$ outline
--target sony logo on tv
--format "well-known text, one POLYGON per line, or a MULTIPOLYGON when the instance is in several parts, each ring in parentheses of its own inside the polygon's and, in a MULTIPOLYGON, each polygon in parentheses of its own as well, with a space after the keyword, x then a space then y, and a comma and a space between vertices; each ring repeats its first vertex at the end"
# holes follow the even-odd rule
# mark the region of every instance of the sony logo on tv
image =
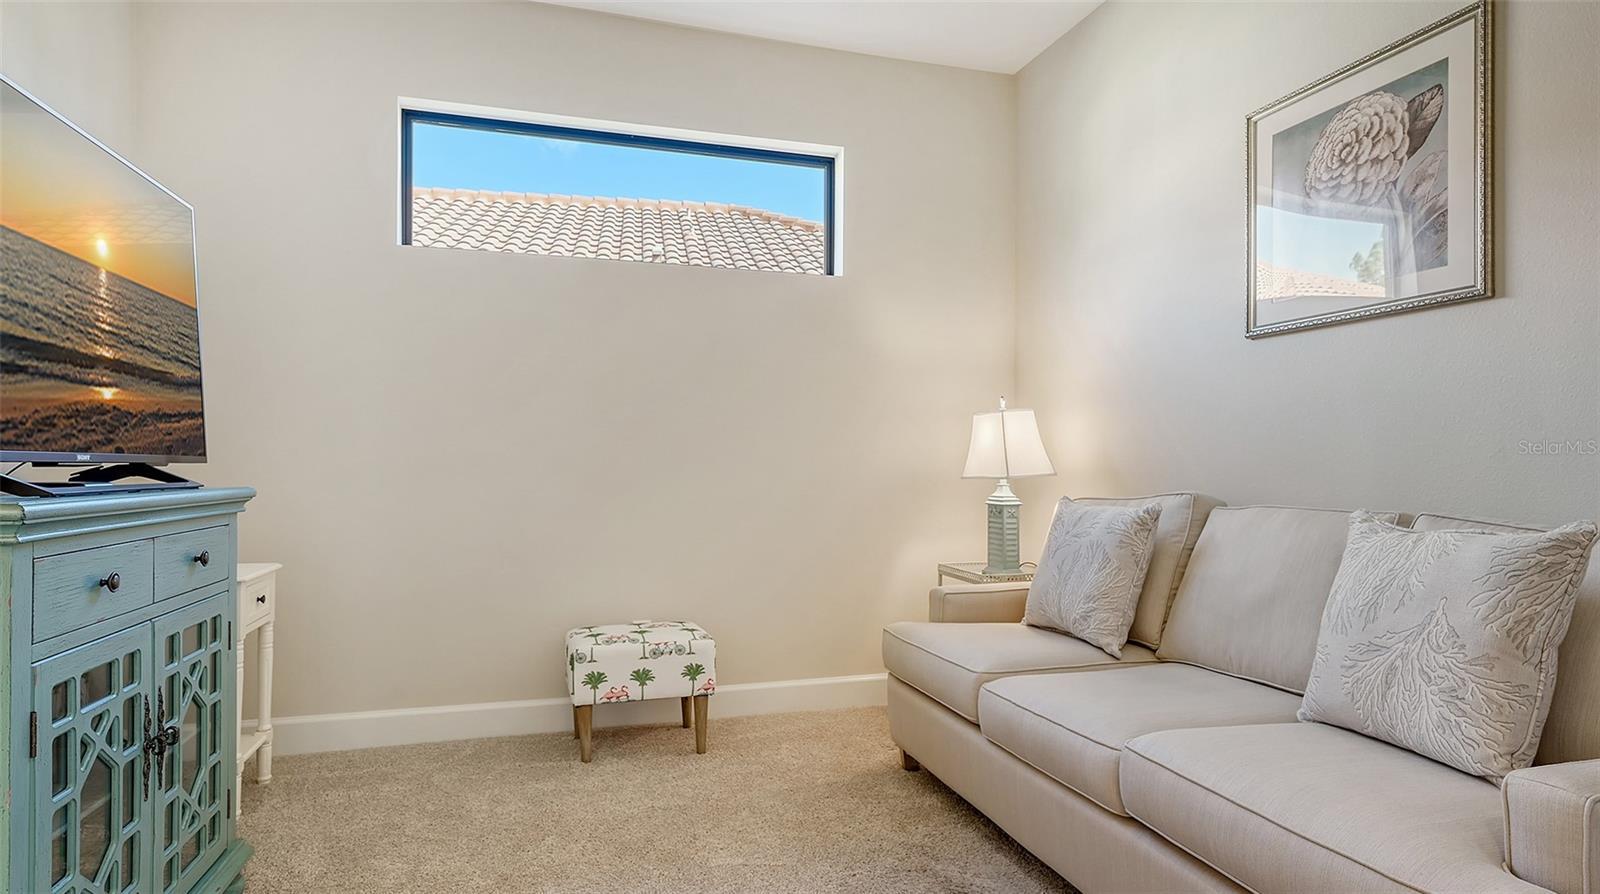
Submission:
POLYGON ((76 454, 77 461, 82 461, 87 462, 92 461, 92 454, 76 454))

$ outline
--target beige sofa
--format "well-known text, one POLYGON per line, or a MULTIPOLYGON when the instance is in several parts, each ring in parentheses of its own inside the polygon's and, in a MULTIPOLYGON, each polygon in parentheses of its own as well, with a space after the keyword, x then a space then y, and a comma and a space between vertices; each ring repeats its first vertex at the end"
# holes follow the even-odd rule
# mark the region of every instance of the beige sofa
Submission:
MULTIPOLYGON (((1343 552, 1347 522, 1345 511, 1256 506, 1231 508, 1197 495, 1165 495, 1154 555, 1129 644, 1119 661, 1071 637, 1020 625, 1027 585, 940 587, 930 594, 930 621, 892 623, 883 633, 891 730, 908 769, 926 768, 1084 892, 1117 891, 1504 891, 1600 894, 1600 608, 1600 562, 1592 563, 1562 651, 1554 700, 1535 767, 1513 772, 1501 787, 1379 741, 1331 726, 1294 720, 1315 650, 1322 609, 1343 552)), ((1399 518, 1417 529, 1510 527, 1425 514, 1399 518)))

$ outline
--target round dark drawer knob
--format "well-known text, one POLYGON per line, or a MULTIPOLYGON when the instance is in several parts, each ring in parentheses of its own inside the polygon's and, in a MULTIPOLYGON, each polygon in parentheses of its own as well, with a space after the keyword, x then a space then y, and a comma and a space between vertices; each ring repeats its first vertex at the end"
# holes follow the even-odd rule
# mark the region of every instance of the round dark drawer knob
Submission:
POLYGON ((199 564, 203 567, 209 566, 210 558, 209 550, 205 550, 193 558, 194 562, 199 564))
POLYGON ((259 604, 265 604, 267 600, 267 596, 264 594, 260 594, 255 597, 255 601, 259 604))
POLYGON ((114 572, 99 581, 99 585, 114 594, 121 586, 120 573, 114 572))

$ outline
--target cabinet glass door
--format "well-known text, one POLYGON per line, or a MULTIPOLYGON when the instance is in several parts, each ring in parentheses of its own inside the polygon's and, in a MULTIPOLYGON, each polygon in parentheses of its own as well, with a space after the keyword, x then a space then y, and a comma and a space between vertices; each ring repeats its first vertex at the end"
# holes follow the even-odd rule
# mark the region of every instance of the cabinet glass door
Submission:
POLYGON ((151 811, 144 787, 143 713, 150 684, 150 626, 141 625, 67 651, 34 665, 33 703, 38 723, 38 755, 35 761, 34 828, 36 888, 56 894, 122 894, 151 891, 147 869, 151 811))
POLYGON ((177 727, 177 743, 164 754, 158 795, 154 795, 156 844, 155 863, 158 892, 185 892, 202 875, 233 837, 232 819, 225 808, 234 776, 231 764, 235 746, 234 711, 224 694, 233 692, 235 665, 228 640, 228 618, 232 596, 228 590, 155 620, 155 709, 162 715, 163 727, 177 727))

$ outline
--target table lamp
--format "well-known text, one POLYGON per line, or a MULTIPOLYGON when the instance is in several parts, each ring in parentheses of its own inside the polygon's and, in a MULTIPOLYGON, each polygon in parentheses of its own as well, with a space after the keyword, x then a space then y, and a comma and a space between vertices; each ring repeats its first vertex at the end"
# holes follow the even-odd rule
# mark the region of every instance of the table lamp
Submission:
POLYGON ((988 558, 984 573, 1012 573, 1020 571, 1020 500, 1011 490, 1009 480, 1013 478, 1054 475, 1054 470, 1042 443, 1034 413, 1031 409, 1008 409, 1002 395, 998 411, 974 414, 969 449, 962 478, 998 478, 996 489, 987 499, 988 527, 988 558))

